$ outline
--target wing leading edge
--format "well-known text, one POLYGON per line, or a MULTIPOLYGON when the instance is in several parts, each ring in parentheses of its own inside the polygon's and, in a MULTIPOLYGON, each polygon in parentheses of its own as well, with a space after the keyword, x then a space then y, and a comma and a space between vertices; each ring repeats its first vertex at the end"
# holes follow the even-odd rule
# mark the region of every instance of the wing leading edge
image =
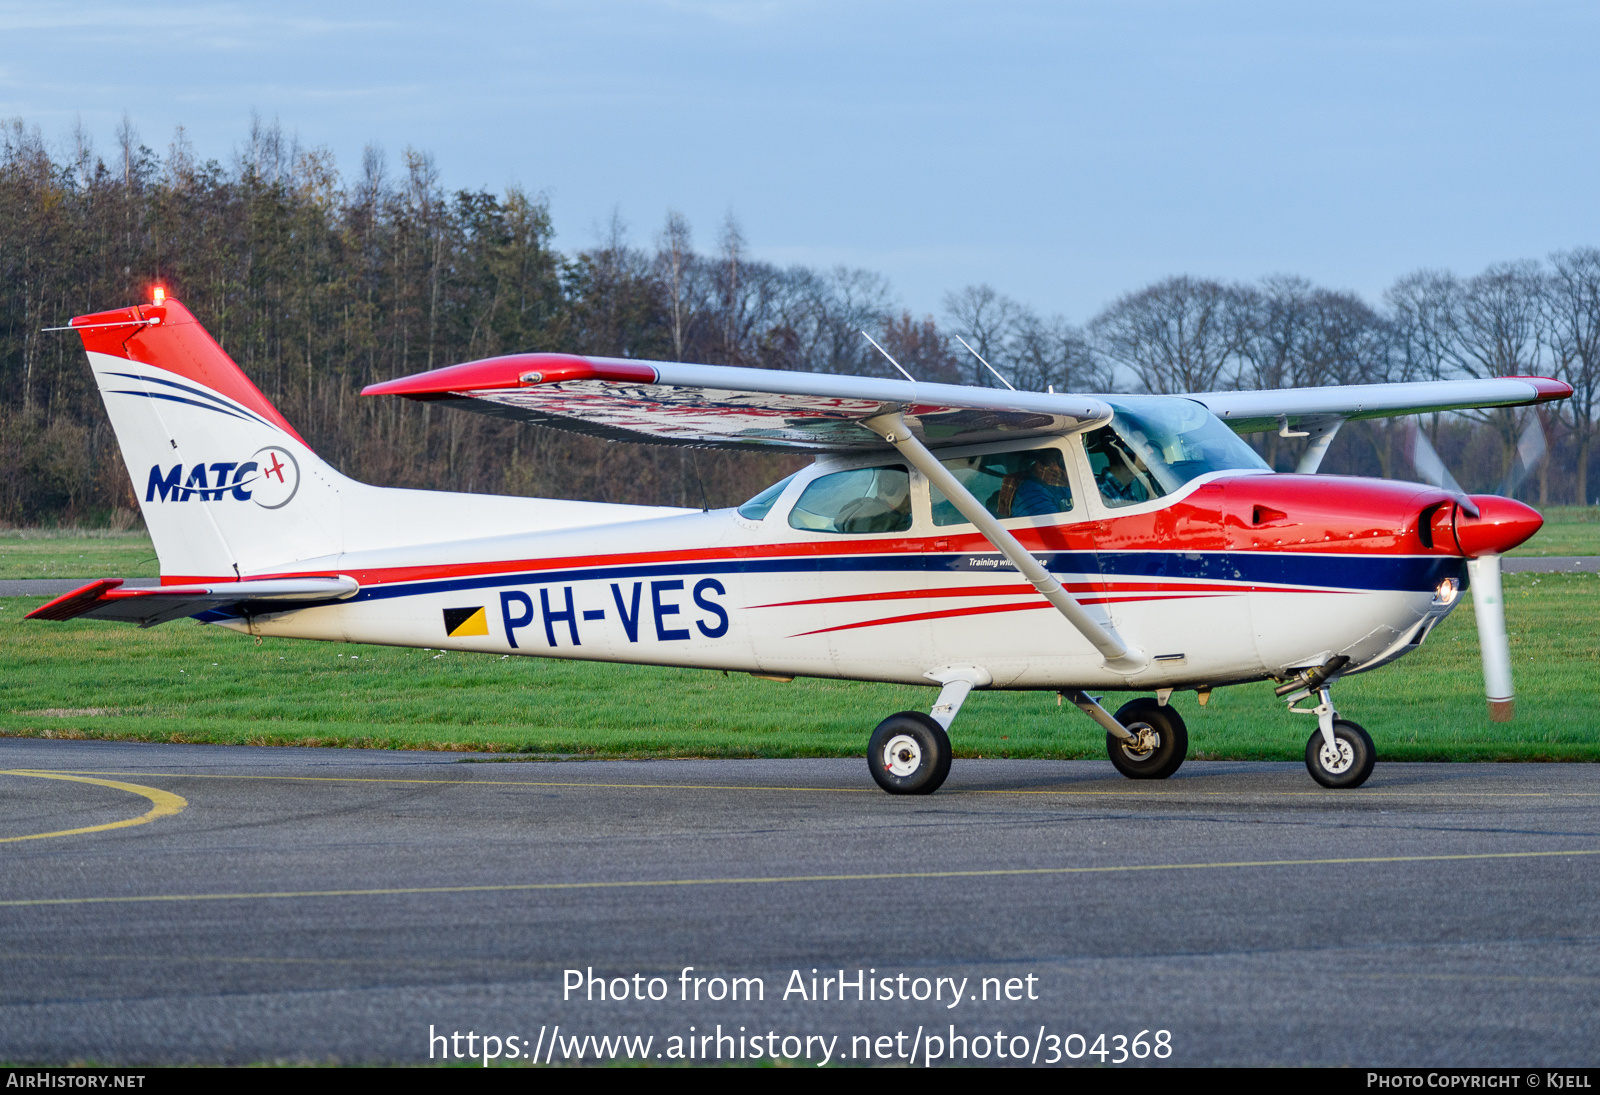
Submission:
POLYGON ((1036 393, 839 375, 548 354, 522 354, 471 362, 368 386, 363 395, 396 395, 617 440, 723 448, 787 448, 824 452, 889 451, 892 447, 860 422, 881 413, 898 410, 929 447, 1068 433, 1103 423, 1111 418, 1112 408, 1096 396, 1036 393))
MULTIPOLYGON (((934 447, 1068 433, 1102 424, 1112 416, 1111 396, 1039 393, 840 375, 539 353, 512 355, 465 363, 368 386, 363 395, 395 395, 617 440, 723 448, 787 448, 824 452, 872 451, 891 447, 861 423, 878 414, 899 411, 924 444, 934 447)), ((1486 407, 1531 405, 1571 397, 1571 386, 1548 377, 1507 378, 1218 392, 1173 396, 1197 400, 1240 434, 1305 425, 1323 432, 1347 420, 1486 407)))
POLYGON ((1210 392, 1191 395, 1239 433, 1249 433, 1335 420, 1353 420, 1475 408, 1530 405, 1570 398, 1573 389, 1563 381, 1540 377, 1507 377, 1478 380, 1430 381, 1267 390, 1210 392))

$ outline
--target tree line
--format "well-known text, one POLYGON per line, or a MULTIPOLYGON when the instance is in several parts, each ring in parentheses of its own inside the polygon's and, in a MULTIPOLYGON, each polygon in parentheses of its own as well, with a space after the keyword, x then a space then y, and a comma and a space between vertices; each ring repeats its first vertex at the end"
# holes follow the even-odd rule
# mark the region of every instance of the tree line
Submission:
MULTIPOLYGON (((537 350, 882 376, 899 375, 861 333, 865 330, 918 379, 1041 390, 1176 392, 1539 373, 1569 380, 1578 398, 1538 410, 1430 417, 1424 428, 1467 489, 1490 489, 1504 478, 1528 414, 1541 414, 1552 454, 1521 492, 1540 501, 1588 501, 1600 360, 1600 251, 1582 247, 1535 261, 1500 263, 1472 277, 1423 270, 1396 281, 1379 305, 1287 275, 1245 284, 1176 276, 1118 298, 1082 325, 1036 311, 981 284, 947 294, 941 316, 916 316, 898 303, 887 279, 869 269, 780 267, 757 259, 731 216, 705 248, 676 212, 646 241, 636 241, 616 217, 593 246, 565 253, 555 247, 548 201, 523 189, 446 191, 431 157, 409 149, 394 163, 373 147, 347 178, 326 150, 301 147, 277 126, 256 122, 229 163, 199 159, 182 132, 159 154, 125 120, 109 153, 99 154, 81 129, 54 152, 37 130, 16 119, 0 127, 0 523, 132 523, 137 504, 76 337, 46 330, 74 315, 144 299, 158 281, 192 310, 317 451, 354 478, 389 485, 692 506, 733 504, 804 462, 801 457, 625 445, 392 399, 360 399, 362 385, 460 361, 537 350)), ((1403 424, 1373 422, 1344 430, 1323 466, 1327 471, 1408 476, 1403 424)), ((1276 466, 1292 468, 1298 443, 1270 434, 1253 440, 1276 466)))

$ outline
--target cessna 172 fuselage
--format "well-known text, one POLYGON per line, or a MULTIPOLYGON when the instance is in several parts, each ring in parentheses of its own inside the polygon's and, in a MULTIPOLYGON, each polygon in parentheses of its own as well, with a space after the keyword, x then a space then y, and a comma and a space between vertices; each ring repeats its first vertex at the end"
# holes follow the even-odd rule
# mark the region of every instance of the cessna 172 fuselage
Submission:
POLYGON ((186 615, 255 635, 303 638, 942 686, 930 713, 904 712, 886 719, 869 742, 869 767, 886 791, 921 794, 938 788, 950 766, 948 729, 971 689, 1058 690, 1105 727, 1112 762, 1133 778, 1165 778, 1184 760, 1188 735, 1170 693, 1273 678, 1292 709, 1317 716, 1306 763, 1325 786, 1358 786, 1373 766, 1371 739, 1334 711, 1329 686, 1340 676, 1376 668, 1418 647, 1470 584, 1478 601, 1492 709, 1508 716, 1511 691, 1499 597, 1498 555, 1538 531, 1540 517, 1518 502, 1407 483, 1271 471, 1234 430, 1274 428, 1313 436, 1308 472, 1345 419, 1438 408, 1533 403, 1566 395, 1566 385, 1537 378, 1171 397, 1048 395, 807 374, 530 354, 454 366, 368 389, 630 440, 744 447, 779 445, 818 452, 816 462, 735 509, 708 512, 374 488, 351 481, 321 461, 179 303, 171 301, 76 318, 162 562, 162 588, 130 591, 114 579, 91 584, 32 613, 37 618, 105 617, 154 624, 186 615), (1108 714, 1089 690, 1155 693, 1108 714))

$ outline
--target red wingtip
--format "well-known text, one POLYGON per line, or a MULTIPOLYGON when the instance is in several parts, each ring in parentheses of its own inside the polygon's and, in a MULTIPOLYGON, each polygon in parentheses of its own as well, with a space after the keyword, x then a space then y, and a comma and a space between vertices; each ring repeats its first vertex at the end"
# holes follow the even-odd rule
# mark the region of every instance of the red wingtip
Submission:
POLYGON ((1574 391, 1571 385, 1558 379, 1534 376, 1516 376, 1506 378, 1518 380, 1533 386, 1539 395, 1533 402, 1542 403, 1570 398, 1574 391))
POLYGON ((367 386, 361 395, 398 395, 416 399, 441 398, 455 392, 507 389, 565 381, 593 379, 653 383, 659 378, 653 365, 641 363, 599 362, 573 355, 549 353, 532 353, 502 356, 454 365, 367 386))

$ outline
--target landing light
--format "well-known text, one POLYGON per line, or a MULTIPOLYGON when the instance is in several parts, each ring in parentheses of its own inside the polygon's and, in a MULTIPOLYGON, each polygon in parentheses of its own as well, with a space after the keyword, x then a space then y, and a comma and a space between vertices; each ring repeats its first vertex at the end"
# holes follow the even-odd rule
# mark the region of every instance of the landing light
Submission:
POLYGON ((1436 588, 1434 604, 1446 606, 1453 604, 1459 593, 1459 580, 1452 577, 1443 579, 1436 588))

